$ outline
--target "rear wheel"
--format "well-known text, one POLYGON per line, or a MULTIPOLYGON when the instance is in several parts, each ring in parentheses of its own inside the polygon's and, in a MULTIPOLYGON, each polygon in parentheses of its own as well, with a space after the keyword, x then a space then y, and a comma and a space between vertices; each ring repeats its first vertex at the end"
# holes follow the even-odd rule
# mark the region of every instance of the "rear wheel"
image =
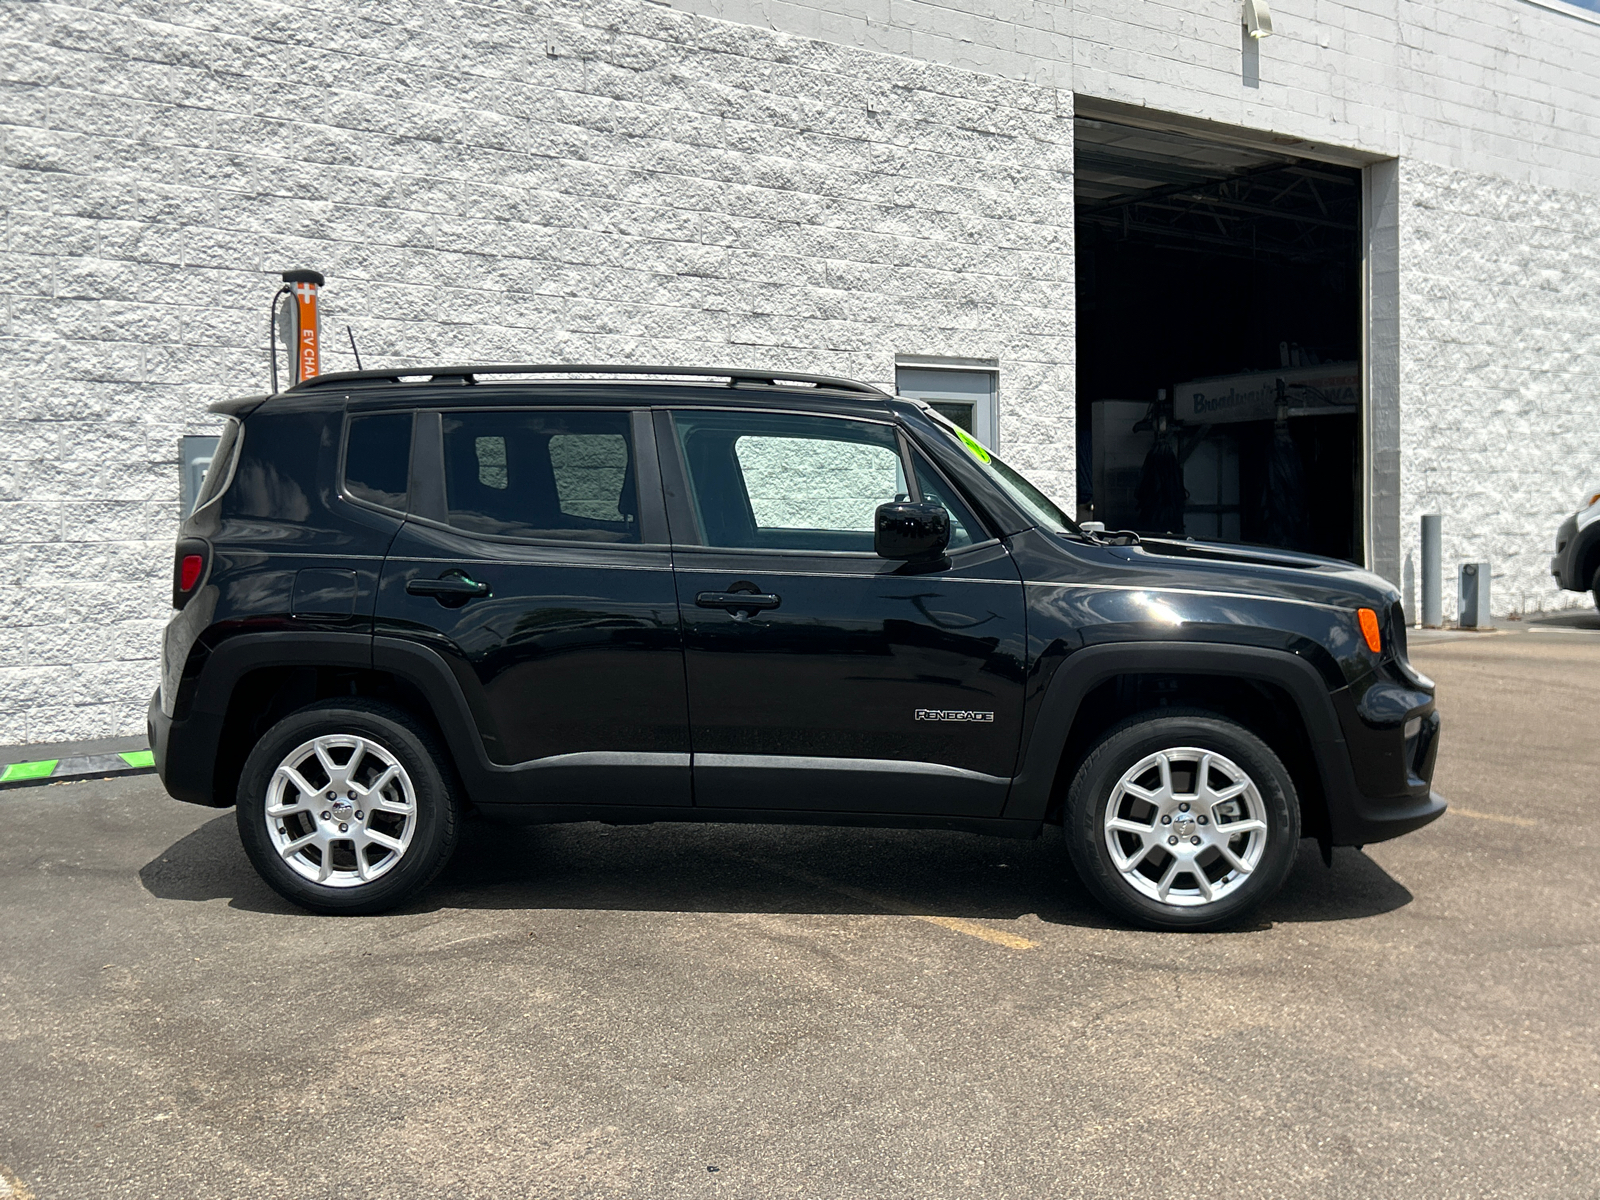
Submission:
POLYGON ((433 738, 402 709, 354 699, 317 703, 287 716, 264 735, 248 758, 241 776, 236 813, 243 845, 259 873, 277 892, 305 908, 328 914, 369 914, 398 906, 431 881, 448 860, 457 837, 458 809, 446 760, 433 738))
POLYGON ((1111 729, 1086 758, 1076 774, 1067 797, 1065 824, 1072 859, 1086 885, 1107 907, 1139 923, 1163 929, 1205 930, 1235 923, 1278 890, 1293 864, 1300 834, 1299 806, 1289 774, 1267 744, 1238 724, 1202 711, 1165 710, 1132 718, 1111 729))

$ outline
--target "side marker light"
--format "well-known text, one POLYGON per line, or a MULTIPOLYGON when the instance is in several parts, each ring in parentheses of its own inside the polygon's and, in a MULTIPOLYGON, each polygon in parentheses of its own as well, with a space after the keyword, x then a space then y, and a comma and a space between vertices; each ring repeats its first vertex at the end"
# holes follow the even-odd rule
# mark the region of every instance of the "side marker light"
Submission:
POLYGON ((187 592, 193 589, 198 582, 203 569, 203 559, 201 555, 187 555, 181 560, 180 575, 180 591, 187 592))
POLYGON ((1358 608, 1357 614, 1361 631, 1370 650, 1375 654, 1381 653, 1382 647, 1378 618, 1376 612, 1369 608, 1358 608))

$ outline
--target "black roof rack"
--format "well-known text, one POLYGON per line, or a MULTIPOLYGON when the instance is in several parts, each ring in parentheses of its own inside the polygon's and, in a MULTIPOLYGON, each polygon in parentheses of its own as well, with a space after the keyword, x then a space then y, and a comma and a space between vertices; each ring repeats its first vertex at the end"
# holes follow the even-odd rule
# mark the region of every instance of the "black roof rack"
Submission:
POLYGON ((768 386, 801 385, 847 392, 867 396, 890 398, 889 393, 869 384, 838 377, 791 371, 768 371, 740 368, 637 365, 482 364, 466 366, 433 366, 329 373, 301 381, 289 390, 294 391, 329 386, 400 384, 412 380, 424 380, 429 383, 453 381, 463 385, 477 384, 481 375, 583 375, 668 376, 727 379, 730 386, 754 384, 768 386))

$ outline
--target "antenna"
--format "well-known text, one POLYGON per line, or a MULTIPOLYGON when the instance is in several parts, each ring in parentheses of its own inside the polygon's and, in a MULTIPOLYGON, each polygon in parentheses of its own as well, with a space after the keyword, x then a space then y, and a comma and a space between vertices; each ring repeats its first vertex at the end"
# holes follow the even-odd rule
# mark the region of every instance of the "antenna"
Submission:
POLYGON ((351 328, 347 323, 347 333, 358 371, 363 370, 358 348, 351 328))

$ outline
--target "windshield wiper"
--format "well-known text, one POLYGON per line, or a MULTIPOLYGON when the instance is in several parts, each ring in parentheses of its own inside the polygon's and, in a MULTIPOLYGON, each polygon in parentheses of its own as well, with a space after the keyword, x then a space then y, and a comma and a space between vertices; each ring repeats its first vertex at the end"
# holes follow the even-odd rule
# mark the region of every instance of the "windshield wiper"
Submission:
POLYGON ((1077 525, 1078 531, 1095 545, 1118 545, 1122 546, 1139 544, 1142 539, 1137 532, 1130 530, 1107 531, 1102 522, 1084 522, 1077 525))

